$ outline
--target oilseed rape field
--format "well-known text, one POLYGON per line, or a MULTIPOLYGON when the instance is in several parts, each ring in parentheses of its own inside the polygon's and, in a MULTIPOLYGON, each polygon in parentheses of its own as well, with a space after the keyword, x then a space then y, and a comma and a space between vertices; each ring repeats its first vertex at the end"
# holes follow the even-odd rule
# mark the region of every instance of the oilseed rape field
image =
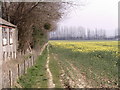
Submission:
POLYGON ((117 41, 80 41, 54 40, 50 40, 47 45, 45 49, 41 55, 40 55, 36 61, 36 64, 27 70, 27 73, 19 78, 18 82, 22 87, 27 88, 64 88, 68 89, 73 88, 118 88, 119 86, 119 81, 120 75, 118 70, 120 53, 118 47, 119 49, 119 42, 117 41))
MULTIPOLYGON (((49 41, 50 57, 50 68, 53 75, 54 82, 56 83, 60 80, 67 86, 74 88, 83 88, 87 87, 88 88, 90 87, 95 88, 99 88, 103 87, 108 88, 118 87, 118 62, 120 54, 119 49, 118 51, 119 44, 118 46, 118 41, 49 41), (58 75, 58 74, 59 72, 63 74, 64 75, 58 75), (56 67, 55 69, 54 66, 56 67), (54 69, 53 71, 53 67, 54 69), (56 73, 57 71, 58 73, 56 73), (56 72, 55 71, 56 69, 56 72)), ((59 81, 59 85, 57 86, 61 86, 59 81)))
POLYGON ((74 52, 87 52, 85 53, 89 52, 102 51, 107 51, 116 53, 117 56, 118 52, 118 42, 114 41, 110 42, 66 42, 62 41, 64 42, 58 41, 51 41, 50 43, 56 47, 65 48, 66 49, 70 49, 74 52))

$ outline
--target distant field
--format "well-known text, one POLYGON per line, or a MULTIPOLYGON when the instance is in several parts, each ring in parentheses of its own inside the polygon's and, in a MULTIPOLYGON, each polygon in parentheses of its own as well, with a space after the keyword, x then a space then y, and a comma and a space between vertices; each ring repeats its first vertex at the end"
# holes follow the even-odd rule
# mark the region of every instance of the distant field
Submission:
MULTIPOLYGON (((118 58, 120 55, 118 49, 118 42, 116 41, 59 41, 55 40, 57 41, 49 41, 50 57, 51 61, 50 65, 51 71, 53 74, 53 78, 56 83, 61 80, 63 84, 73 87, 80 87, 80 84, 84 86, 82 87, 96 87, 94 88, 101 87, 117 87, 118 83, 118 58), (63 76, 65 77, 60 77, 62 76, 58 74, 61 73, 63 73, 62 71, 64 71, 64 75, 63 76), (82 76, 83 80, 81 81, 80 82, 82 76), (80 83, 83 81, 84 79, 84 83, 80 83), (55 65, 55 69, 54 67, 55 65)), ((60 81, 58 86, 61 87, 60 81)))

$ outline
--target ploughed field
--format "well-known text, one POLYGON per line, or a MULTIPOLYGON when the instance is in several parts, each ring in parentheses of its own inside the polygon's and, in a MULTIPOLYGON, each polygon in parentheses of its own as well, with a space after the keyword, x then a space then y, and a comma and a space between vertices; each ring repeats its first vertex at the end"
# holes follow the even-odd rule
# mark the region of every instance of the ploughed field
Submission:
POLYGON ((87 88, 91 87, 95 88, 106 87, 117 87, 118 85, 118 58, 120 54, 119 55, 118 46, 118 41, 49 41, 50 57, 50 69, 53 75, 53 81, 54 81, 56 85, 60 86, 60 85, 61 81, 63 86, 68 87, 76 88, 78 87, 83 88, 87 87, 87 88), (60 82, 58 82, 59 80, 60 82), (59 71, 61 72, 58 72, 59 71))

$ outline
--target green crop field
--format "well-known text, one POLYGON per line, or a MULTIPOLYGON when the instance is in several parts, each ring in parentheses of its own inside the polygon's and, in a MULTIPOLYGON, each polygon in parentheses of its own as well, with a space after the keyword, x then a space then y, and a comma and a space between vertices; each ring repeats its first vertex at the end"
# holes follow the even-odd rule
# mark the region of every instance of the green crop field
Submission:
POLYGON ((29 69, 28 68, 27 74, 26 74, 19 78, 19 83, 22 87, 29 88, 49 88, 51 84, 51 80, 52 80, 55 86, 55 88, 117 88, 118 86, 118 62, 120 54, 119 55, 118 46, 119 46, 117 41, 49 41, 48 48, 44 50, 43 54, 39 57, 35 65, 29 69), (52 75, 51 77, 47 71, 47 70, 49 68, 50 71, 52 75), (50 65, 49 66, 47 69, 46 68, 46 64, 50 65), (49 63, 46 62, 49 60, 49 63))
MULTIPOLYGON (((61 64, 59 65, 63 68, 65 76, 69 76, 68 82, 64 82, 66 83, 70 86, 73 85, 72 87, 79 87, 80 82, 78 80, 78 82, 76 81, 80 78, 79 74, 81 74, 81 77, 84 77, 84 80, 86 84, 85 86, 88 87, 117 87, 118 83, 118 59, 119 55, 118 48, 118 42, 116 41, 79 41, 81 42, 73 41, 50 41, 50 47, 49 45, 51 56, 51 61, 55 61, 54 59, 56 59, 57 62, 61 64), (69 85, 70 84, 70 80, 74 81, 75 84, 73 84, 69 85), (54 58, 53 60, 53 56, 54 58)), ((54 67, 54 66, 55 65, 51 66, 54 67)), ((55 67, 54 71, 56 69, 55 67)), ((60 80, 60 78, 57 79, 60 80)), ((66 81, 65 78, 64 81, 66 81)))

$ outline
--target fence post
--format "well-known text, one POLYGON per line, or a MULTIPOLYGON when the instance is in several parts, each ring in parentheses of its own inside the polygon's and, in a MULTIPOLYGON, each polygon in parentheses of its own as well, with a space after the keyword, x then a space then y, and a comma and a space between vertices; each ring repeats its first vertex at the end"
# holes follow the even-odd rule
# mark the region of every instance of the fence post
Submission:
POLYGON ((18 70, 17 74, 18 72, 18 78, 20 75, 20 68, 19 63, 17 68, 18 70))
POLYGON ((11 89, 12 86, 12 71, 9 70, 9 85, 11 89))
POLYGON ((25 67, 26 69, 25 63, 25 59, 24 61, 24 75, 26 71, 26 70, 25 67))
POLYGON ((31 68, 32 66, 32 55, 31 57, 31 68))
POLYGON ((33 66, 34 64, 34 55, 33 57, 33 66))
POLYGON ((29 69, 29 59, 27 60, 28 66, 29 69))

